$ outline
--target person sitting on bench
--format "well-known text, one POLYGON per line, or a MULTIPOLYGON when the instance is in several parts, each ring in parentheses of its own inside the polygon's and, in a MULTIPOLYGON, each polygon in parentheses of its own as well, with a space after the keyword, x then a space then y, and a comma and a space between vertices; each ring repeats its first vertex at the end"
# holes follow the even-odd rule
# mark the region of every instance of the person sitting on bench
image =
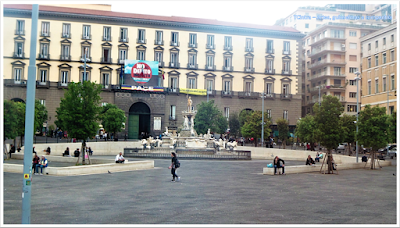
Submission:
POLYGON ((74 152, 74 157, 79 157, 80 153, 79 148, 77 148, 74 152))
POLYGON ((315 163, 314 161, 311 157, 311 155, 308 155, 308 157, 306 161, 306 165, 313 165, 314 167, 315 163))
POLYGON ((122 152, 121 152, 116 156, 115 161, 117 163, 124 163, 125 160, 123 156, 122 157, 122 152))
POLYGON ((40 165, 38 166, 36 168, 36 173, 38 173, 38 167, 40 166, 41 170, 40 175, 43 175, 43 168, 46 168, 48 166, 48 162, 44 155, 42 155, 42 159, 40 161, 40 165))
POLYGON ((71 157, 69 149, 69 148, 68 146, 62 155, 64 156, 71 157))
POLYGON ((282 168, 282 174, 285 175, 284 168, 285 164, 284 166, 285 163, 284 160, 280 159, 277 155, 274 160, 274 175, 277 175, 277 168, 282 168), (281 162, 283 163, 281 166, 281 162))

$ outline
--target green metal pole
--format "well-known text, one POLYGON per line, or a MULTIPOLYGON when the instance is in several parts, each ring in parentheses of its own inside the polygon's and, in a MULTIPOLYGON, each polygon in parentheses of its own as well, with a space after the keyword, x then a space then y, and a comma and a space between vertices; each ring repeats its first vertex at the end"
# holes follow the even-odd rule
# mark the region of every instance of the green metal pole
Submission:
POLYGON ((31 195, 32 173, 32 154, 31 152, 33 148, 34 119, 35 107, 36 64, 35 66, 36 60, 37 34, 38 25, 39 5, 34 3, 32 6, 32 26, 30 49, 30 54, 28 70, 27 92, 26 105, 25 128, 25 142, 23 176, 22 203, 22 224, 30 224, 31 206, 31 195))

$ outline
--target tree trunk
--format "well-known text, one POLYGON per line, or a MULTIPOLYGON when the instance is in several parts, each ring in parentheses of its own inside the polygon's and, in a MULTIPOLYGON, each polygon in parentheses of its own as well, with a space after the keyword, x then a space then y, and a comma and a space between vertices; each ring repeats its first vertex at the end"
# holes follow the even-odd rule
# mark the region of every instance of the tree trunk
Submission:
POLYGON ((371 151, 371 169, 375 169, 375 151, 371 151))
POLYGON ((254 138, 255 147, 257 147, 257 140, 258 139, 254 138))
POLYGON ((82 143, 81 149, 82 147, 81 151, 82 149, 82 165, 86 164, 85 163, 85 159, 86 147, 86 140, 83 140, 82 143))
POLYGON ((283 146, 283 149, 286 149, 286 142, 285 138, 282 142, 283 146))
POLYGON ((332 161, 333 159, 331 150, 329 149, 327 153, 327 157, 328 169, 328 174, 330 174, 332 172, 333 175, 333 168, 332 161))

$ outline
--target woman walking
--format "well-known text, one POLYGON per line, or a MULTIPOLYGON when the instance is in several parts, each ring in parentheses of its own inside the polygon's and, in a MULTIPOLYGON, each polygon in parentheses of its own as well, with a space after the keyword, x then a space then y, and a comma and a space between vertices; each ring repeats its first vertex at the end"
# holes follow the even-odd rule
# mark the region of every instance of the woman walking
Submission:
POLYGON ((178 158, 177 160, 176 153, 174 152, 171 153, 172 161, 171 166, 169 166, 169 169, 171 169, 171 172, 173 179, 170 181, 175 182, 175 176, 177 179, 177 181, 180 181, 180 177, 176 174, 176 169, 180 166, 176 164, 179 163, 178 158))

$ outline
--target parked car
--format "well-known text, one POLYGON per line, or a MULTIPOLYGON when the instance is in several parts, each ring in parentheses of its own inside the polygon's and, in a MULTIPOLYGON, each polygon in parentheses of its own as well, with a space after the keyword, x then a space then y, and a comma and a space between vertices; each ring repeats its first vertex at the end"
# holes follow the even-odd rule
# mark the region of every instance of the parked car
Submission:
POLYGON ((395 145, 391 145, 393 146, 389 146, 387 152, 387 156, 391 158, 392 159, 395 157, 397 157, 397 146, 395 145))
POLYGON ((344 152, 347 145, 347 143, 340 143, 338 147, 336 149, 337 152, 341 153, 342 150, 344 152))

